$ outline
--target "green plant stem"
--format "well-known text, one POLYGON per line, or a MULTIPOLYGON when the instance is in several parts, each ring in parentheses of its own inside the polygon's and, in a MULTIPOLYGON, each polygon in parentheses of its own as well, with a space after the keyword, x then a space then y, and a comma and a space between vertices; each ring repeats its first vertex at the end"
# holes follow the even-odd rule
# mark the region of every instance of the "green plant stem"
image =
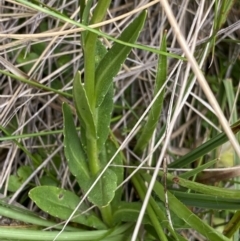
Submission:
POLYGON ((100 208, 101 213, 102 217, 102 218, 104 222, 108 227, 112 227, 113 223, 113 219, 112 212, 111 204, 108 205, 108 206, 100 208))
MULTIPOLYGON (((178 241, 179 240, 177 236, 177 234, 171 226, 168 220, 167 220, 166 213, 163 213, 159 207, 158 205, 153 198, 154 197, 150 197, 149 201, 149 205, 150 205, 152 210, 154 210, 154 216, 158 217, 157 221, 158 221, 159 224, 159 219, 160 219, 162 223, 165 219, 167 222, 166 221, 166 226, 170 233, 172 234, 176 241, 178 241)), ((141 184, 143 191, 144 189, 144 193, 146 193, 145 180, 138 174, 137 173, 136 177, 139 183, 140 186, 141 184)), ((153 221, 155 222, 154 218, 153 221)), ((156 228, 158 228, 157 225, 156 228)))
POLYGON ((107 9, 109 6, 111 2, 111 0, 99 0, 97 5, 95 9, 94 10, 92 18, 90 22, 90 24, 94 24, 99 22, 103 20, 103 19, 106 14, 107 9))
MULTIPOLYGON (((85 88, 91 109, 94 115, 95 103, 95 72, 95 66, 96 44, 98 36, 97 34, 92 32, 89 32, 84 40, 84 65, 85 69, 84 73, 85 77, 85 88)), ((91 24, 93 24, 101 21, 104 17, 106 13, 108 7, 111 1, 109 0, 99 0, 97 5, 94 11, 93 16, 91 20, 91 24)))
MULTIPOLYGON (((96 175, 99 171, 100 170, 100 166, 98 156, 97 143, 96 139, 89 139, 88 142, 87 146, 89 158, 89 165, 92 175, 96 175)), ((110 203, 108 206, 100 208, 101 215, 105 224, 110 227, 112 226, 112 211, 110 203)), ((99 181, 101 181, 100 179, 99 181)))
POLYGON ((85 88, 86 92, 89 102, 90 107, 94 115, 95 105, 95 57, 96 47, 97 35, 93 33, 89 33, 87 37, 86 38, 84 52, 84 69, 85 67, 84 76, 85 88))
MULTIPOLYGON (((85 88, 89 103, 91 109, 95 120, 96 118, 96 113, 95 104, 96 100, 95 96, 95 68, 96 60, 95 62, 96 50, 96 46, 98 35, 92 32, 88 32, 86 37, 84 40, 84 59, 85 73, 84 71, 85 77, 85 88)), ((100 165, 98 155, 97 140, 93 138, 89 138, 87 144, 88 153, 90 170, 93 175, 97 174, 100 169, 100 165)), ((106 13, 108 7, 112 0, 99 0, 97 5, 95 9, 90 23, 93 24, 102 21, 106 13)), ((111 227, 112 223, 112 213, 111 206, 109 205, 100 209, 101 213, 104 223, 111 227)))
POLYGON ((235 232, 239 230, 240 224, 240 211, 238 211, 240 210, 236 211, 234 215, 231 219, 229 223, 225 226, 223 233, 225 236, 231 238, 234 234, 235 232))
MULTIPOLYGON (((165 235, 161 225, 160 224, 152 207, 149 203, 147 207, 147 212, 154 228, 159 238, 159 240, 166 241, 168 241, 167 237, 165 235)), ((133 183, 135 188, 136 188, 139 195, 142 201, 143 200, 144 200, 146 192, 146 189, 144 193, 143 187, 141 184, 140 177, 138 177, 138 174, 135 174, 131 179, 133 183)))
MULTIPOLYGON (((103 240, 108 241, 119 240, 117 235, 125 235, 127 231, 131 227, 129 224, 125 224, 113 229, 105 230, 100 230, 82 231, 80 230, 76 232, 65 232, 61 233, 57 239, 57 241, 61 241, 66 240, 71 241, 75 240, 76 241, 85 241, 90 240, 88 241, 97 240, 103 240)), ((7 227, 7 228, 0 227, 0 238, 1 240, 5 239, 12 240, 31 240, 39 241, 37 240, 51 241, 57 236, 59 232, 57 231, 52 231, 32 230, 15 228, 11 228, 7 227)))
POLYGON ((87 150, 89 162, 89 166, 91 173, 93 176, 97 174, 99 172, 100 168, 100 166, 98 156, 97 140, 94 138, 88 138, 87 143, 87 150))
MULTIPOLYGON (((33 228, 35 227, 36 229, 36 225, 40 227, 41 226, 47 227, 52 226, 56 226, 53 228, 58 229, 62 229, 63 227, 63 225, 59 225, 56 223, 52 221, 46 220, 42 218, 41 218, 30 211, 11 205, 7 203, 2 200, 0 200, 0 215, 6 217, 11 218, 15 220, 19 220, 26 223, 31 224, 33 228)), ((67 226, 65 230, 68 231, 77 231, 77 228, 73 227, 67 226)), ((27 225, 29 229, 31 227, 27 225)))

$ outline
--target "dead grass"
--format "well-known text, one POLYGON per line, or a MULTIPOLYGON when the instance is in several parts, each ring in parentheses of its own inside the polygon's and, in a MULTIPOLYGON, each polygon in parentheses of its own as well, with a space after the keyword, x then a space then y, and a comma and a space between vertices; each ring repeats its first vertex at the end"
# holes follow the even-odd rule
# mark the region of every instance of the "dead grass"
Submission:
MULTIPOLYGON (((33 170, 31 175, 11 197, 11 202, 18 201, 31 209, 34 205, 26 198, 26 191, 33 185, 39 185, 48 170, 54 170, 56 176, 52 179, 60 186, 70 190, 74 190, 75 181, 70 178, 63 151, 63 133, 53 133, 49 135, 38 135, 39 132, 50 132, 61 130, 63 126, 61 107, 62 101, 68 100, 71 104, 73 99, 65 97, 28 85, 5 75, 1 74, 0 83, 0 125, 8 130, 14 136, 30 133, 36 133, 35 137, 16 138, 33 156, 39 160, 39 164, 33 163, 32 159, 23 152, 15 142, 6 140, 0 143, 0 191, 6 197, 13 194, 8 191, 9 176, 17 173, 19 166, 30 166, 33 170)), ((73 77, 77 70, 83 71, 83 58, 80 43, 80 29, 43 14, 22 6, 14 1, 3 1, 1 5, 0 14, 1 68, 21 77, 27 77, 49 87, 56 88, 70 93, 73 77)), ((215 107, 210 107, 208 99, 204 93, 203 86, 193 78, 189 86, 189 79, 192 73, 189 62, 182 62, 175 59, 169 59, 169 72, 163 112, 159 121, 159 127, 168 121, 171 114, 176 117, 171 123, 169 139, 166 145, 167 150, 170 155, 167 161, 172 162, 174 157, 183 155, 208 139, 210 128, 218 132, 222 129, 219 123, 215 107)), ((217 34, 218 38, 215 47, 215 54, 211 55, 207 45, 212 29, 214 18, 214 1, 177 1, 171 1, 171 7, 181 31, 182 36, 187 40, 187 45, 196 59, 203 73, 206 77, 210 71, 212 76, 221 74, 221 62, 230 63, 234 66, 239 57, 239 47, 233 42, 223 42, 227 40, 238 41, 239 34, 238 8, 233 6, 225 24, 221 26, 217 34)), ((131 54, 118 75, 115 79, 115 104, 120 107, 115 109, 113 117, 112 129, 121 144, 127 138, 128 134, 150 103, 152 98, 156 70, 157 54, 135 49, 131 54)), ((168 48, 169 52, 181 55, 185 52, 178 42, 177 36, 170 24, 161 5, 155 0, 154 5, 147 7, 148 15, 144 30, 141 34, 138 43, 148 46, 158 48, 164 30, 168 30, 168 48)), ((118 36, 121 31, 131 20, 141 6, 145 7, 152 1, 124 1, 114 0, 106 20, 101 29, 112 36, 118 36)), ((78 1, 50 1, 49 5, 78 21, 78 1)), ((132 148, 137 137, 137 130, 132 137, 128 139, 124 148, 126 157, 130 165, 133 157, 132 148)), ((218 82, 217 77, 210 85, 217 99, 218 82)), ((156 131, 149 146, 148 153, 152 152, 154 140, 158 139, 158 131, 156 131)), ((235 71, 233 67, 225 73, 224 78, 231 78, 235 71)), ((126 190, 126 200, 132 200, 131 191, 126 190)), ((225 106, 224 113, 226 118, 230 117, 229 109, 225 106)), ((160 155, 163 143, 160 143, 155 155, 160 155)), ((236 103, 239 111, 239 96, 235 95, 236 103)), ((106 39, 102 39, 109 47, 112 43, 106 39)), ((138 158, 140 163, 147 153, 138 158)), ((240 80, 233 79, 234 83, 240 80)))

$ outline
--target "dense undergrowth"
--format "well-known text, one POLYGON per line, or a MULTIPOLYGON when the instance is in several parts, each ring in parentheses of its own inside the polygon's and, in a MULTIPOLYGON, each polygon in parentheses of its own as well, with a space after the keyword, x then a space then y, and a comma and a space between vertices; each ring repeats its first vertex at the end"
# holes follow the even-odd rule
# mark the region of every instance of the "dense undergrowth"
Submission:
POLYGON ((240 127, 239 40, 238 1, 170 1, 171 7, 164 1, 114 1, 106 0, 92 1, 37 1, 15 0, 2 3, 1 41, 0 136, 0 161, 1 166, 0 183, 1 198, 0 203, 0 240, 197 240, 239 240, 240 193, 239 188, 240 158, 239 153, 240 127))

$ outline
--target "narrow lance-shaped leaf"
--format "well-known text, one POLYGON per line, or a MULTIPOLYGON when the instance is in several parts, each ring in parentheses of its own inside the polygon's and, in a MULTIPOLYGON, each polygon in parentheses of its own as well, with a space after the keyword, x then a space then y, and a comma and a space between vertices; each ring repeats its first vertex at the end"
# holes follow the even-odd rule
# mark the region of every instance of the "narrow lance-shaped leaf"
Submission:
POLYGON ((111 117, 113 106, 113 84, 112 84, 103 101, 97 110, 97 134, 98 138, 97 141, 98 149, 99 153, 100 153, 109 134, 110 123, 111 121, 111 117))
POLYGON ((63 102, 64 127, 64 149, 66 158, 68 162, 68 164, 70 171, 77 179, 80 186, 84 183, 88 181, 90 177, 87 163, 87 159, 83 149, 79 138, 76 130, 72 115, 71 110, 67 104, 63 102))
POLYGON ((81 123, 86 131, 86 135, 88 135, 91 137, 96 138, 96 128, 95 126, 93 114, 91 110, 84 86, 84 85, 81 81, 81 77, 80 72, 77 72, 74 79, 73 88, 73 95, 75 104, 78 114, 79 118, 81 121, 81 123))
MULTIPOLYGON (((86 94, 92 111, 94 112, 96 98, 95 91, 95 73, 96 69, 95 56, 97 48, 98 36, 99 35, 88 30, 84 40, 84 45, 83 49, 84 53, 84 77, 86 94)), ((94 24, 102 21, 104 17, 111 2, 111 0, 99 0, 95 8, 94 9, 91 19, 90 24, 94 24)))
MULTIPOLYGON (((179 167, 183 167, 193 162, 197 159, 203 156, 209 152, 213 150, 217 147, 223 144, 228 141, 228 139, 225 133, 221 133, 216 136, 188 153, 177 160, 171 163, 170 163, 168 167, 175 167, 173 168, 179 167)), ((240 120, 230 127, 235 134, 238 133, 240 130, 240 120)))
POLYGON ((212 56, 214 56, 216 43, 217 37, 217 33, 225 22, 232 7, 235 1, 233 0, 229 0, 231 1, 222 1, 222 3, 220 4, 216 3, 214 6, 214 10, 213 29, 213 34, 211 38, 210 45, 212 52, 212 56))
MULTIPOLYGON (((168 201, 169 209, 182 219, 191 227, 200 233, 210 241, 230 241, 229 239, 210 226, 202 220, 196 215, 187 207, 172 194, 171 192, 167 191, 168 197, 168 201)), ((165 192, 164 188, 159 182, 155 182, 154 188, 153 189, 157 196, 164 202, 165 202, 165 192)), ((151 176, 151 175, 144 173, 146 174, 142 174, 144 181, 150 182, 152 177, 151 176)))
MULTIPOLYGON (((98 66, 96 70, 95 78, 96 84, 96 106, 98 107, 102 102, 113 80, 113 77, 116 76, 119 71, 121 66, 127 57, 130 52, 132 48, 115 42, 113 46, 104 57, 98 66)), ((124 30, 118 39, 130 43, 134 43, 138 37, 140 32, 143 27, 145 20, 146 16, 146 12, 144 11, 124 30)))
MULTIPOLYGON (((143 152, 144 149, 148 143, 158 123, 162 108, 164 95, 165 91, 165 87, 157 98, 152 107, 149 113, 148 117, 147 122, 144 127, 135 147, 135 152, 139 153, 143 152)), ((155 97, 165 83, 167 76, 167 57, 164 55, 159 55, 158 65, 157 70, 156 82, 154 90, 154 97, 155 97)), ((167 52, 166 34, 166 31, 163 36, 161 45, 160 50, 164 52, 167 52)))
POLYGON ((207 209, 220 210, 240 210, 240 204, 238 199, 234 199, 227 197, 221 198, 223 197, 218 197, 211 195, 196 193, 183 192, 177 191, 172 191, 171 189, 171 193, 183 203, 187 206, 203 208, 207 209))
MULTIPOLYGON (((109 138, 108 138, 105 144, 105 147, 101 153, 99 158, 104 167, 111 159, 118 149, 116 144, 112 139, 113 137, 109 138)), ((112 163, 115 165, 120 165, 117 167, 114 166, 108 167, 116 174, 117 178, 117 186, 118 186, 123 182, 124 176, 124 170, 122 166, 123 164, 123 158, 121 155, 121 153, 119 153, 114 159, 112 163)), ((113 200, 111 203, 113 208, 118 206, 122 196, 122 189, 121 187, 116 190, 114 199, 113 200)))
POLYGON ((95 66, 97 67, 99 63, 100 63, 102 59, 105 55, 107 53, 107 49, 106 48, 100 40, 97 40, 96 45, 95 60, 95 66))
MULTIPOLYGON (((111 117, 111 115, 113 107, 113 82, 107 93, 101 105, 97 108, 95 113, 96 117, 97 138, 97 143, 98 151, 100 154, 102 150, 105 142, 108 136, 109 132, 111 117)), ((97 40, 96 46, 95 61, 95 66, 98 66, 101 61, 106 54, 107 52, 106 48, 102 43, 100 40, 97 40)))
MULTIPOLYGON (((114 224, 117 225, 118 223, 125 222, 136 222, 138 218, 142 205, 142 203, 138 202, 121 202, 118 207, 114 212, 114 224)), ((145 214, 142 221, 142 224, 151 224, 149 218, 147 214, 145 214)))
MULTIPOLYGON (((88 25, 89 21, 89 17, 90 11, 93 1, 94 0, 88 0, 85 4, 85 1, 80 1, 80 13, 81 23, 85 25, 88 25)), ((87 33, 87 31, 83 31, 81 34, 81 41, 82 45, 84 45, 84 41, 87 33)))
POLYGON ((230 221, 227 224, 224 229, 223 234, 228 237, 231 238, 234 234, 235 233, 239 231, 240 225, 240 210, 237 210, 234 214, 230 221))
POLYGON ((181 178, 177 176, 174 176, 170 174, 167 174, 169 180, 181 186, 195 191, 201 193, 215 196, 216 197, 223 197, 235 199, 240 199, 240 191, 238 190, 232 190, 224 188, 215 187, 215 186, 206 185, 192 181, 181 178))

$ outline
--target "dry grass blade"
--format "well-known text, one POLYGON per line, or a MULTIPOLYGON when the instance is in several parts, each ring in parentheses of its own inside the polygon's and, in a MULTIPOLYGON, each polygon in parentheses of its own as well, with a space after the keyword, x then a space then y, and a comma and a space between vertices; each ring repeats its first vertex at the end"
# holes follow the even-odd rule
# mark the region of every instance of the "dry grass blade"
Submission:
MULTIPOLYGON (((169 166, 183 159, 190 153, 218 135, 224 129, 235 151, 230 148, 232 165, 220 168, 223 146, 212 149, 189 164, 165 169, 165 173, 175 173, 179 175, 183 172, 193 171, 210 161, 217 159, 216 166, 197 174, 196 181, 215 186, 216 181, 226 188, 239 187, 227 181, 240 176, 240 169, 236 156, 240 157, 239 134, 234 135, 230 128, 230 123, 239 123, 239 95, 240 91, 239 76, 239 3, 232 1, 180 1, 154 0, 128 1, 112 0, 105 21, 88 26, 100 30, 98 38, 108 51, 114 45, 114 41, 135 17, 144 10, 148 12, 146 21, 137 43, 113 80, 114 86, 114 107, 110 126, 111 132, 109 138, 114 141, 118 149, 106 165, 101 166, 101 173, 112 168, 123 168, 125 172, 124 181, 117 188, 123 188, 122 201, 130 203, 143 202, 139 218, 134 215, 135 230, 131 229, 132 240, 145 239, 148 233, 140 232, 139 229, 148 214, 146 211, 150 201, 159 201, 151 192, 162 168, 162 162, 165 157, 169 166), (158 99, 158 94, 165 89, 162 109, 151 131, 150 140, 138 154, 134 149, 154 104, 158 99), (174 54, 167 56, 167 77, 159 93, 154 93, 159 43, 166 29, 167 53, 174 54), (131 180, 137 172, 151 174, 146 190, 141 201, 131 180), (215 23, 216 13, 227 2, 231 3, 229 13, 223 11, 220 24, 215 23), (120 153, 124 165, 114 165, 114 158, 120 153), (214 54, 210 53, 214 47, 214 54), (172 57, 179 54, 179 58, 172 57)), ((81 44, 80 37, 85 29, 78 26, 80 9, 79 1, 41 1, 49 6, 42 11, 49 10, 52 14, 46 14, 24 4, 24 1, 41 8, 37 1, 9 0, 1 2, 0 41, 0 87, 0 190, 4 197, 8 197, 10 203, 18 202, 34 212, 40 213, 38 207, 28 198, 28 193, 33 187, 43 185, 54 185, 77 194, 82 199, 75 211, 83 202, 88 204, 87 198, 88 192, 81 191, 74 175, 70 173, 63 147, 63 127, 62 102, 68 102, 74 117, 74 123, 78 128, 82 123, 77 118, 76 109, 72 98, 73 80, 77 70, 84 81, 84 55, 81 44), (21 82, 4 71, 46 87, 42 88, 21 82), (56 16, 57 12, 66 17, 74 22, 56 16), (26 166, 31 172, 29 176, 23 171, 26 166), (61 96, 62 91, 67 95, 61 96)), ((223 223, 227 220, 227 212, 218 213, 192 207, 191 212, 197 211, 206 225, 211 218, 213 230, 216 221, 219 217, 223 223)), ((188 227, 178 233, 188 239, 203 240, 203 235, 188 227)), ((167 209, 171 228, 175 230, 175 219, 168 199, 167 209)), ((171 192, 172 186, 165 179, 165 196, 169 199, 166 191, 171 192)), ((93 4, 90 9, 90 18, 93 13, 98 1, 93 0, 93 4)), ((163 230, 167 230, 165 236, 175 236, 167 227, 163 225, 163 230)), ((73 212, 64 225, 69 227, 68 223, 74 214, 73 212)), ((97 178, 89 190, 98 182, 97 178)), ((97 212, 98 219, 103 217, 97 212)), ((224 159, 223 163, 230 162, 224 159)), ((45 213, 46 220, 49 215, 45 213)))

